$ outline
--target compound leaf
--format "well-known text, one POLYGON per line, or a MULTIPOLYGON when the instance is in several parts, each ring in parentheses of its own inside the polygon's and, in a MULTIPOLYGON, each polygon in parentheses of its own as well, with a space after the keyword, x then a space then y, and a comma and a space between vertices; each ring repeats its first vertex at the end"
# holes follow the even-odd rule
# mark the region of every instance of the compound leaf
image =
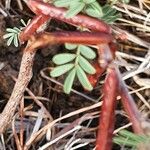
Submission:
POLYGON ((80 82, 85 89, 91 91, 93 88, 88 79, 85 73, 81 67, 79 66, 77 66, 77 76, 80 82))
POLYGON ((71 70, 65 80, 64 84, 64 88, 63 88, 65 93, 68 94, 70 93, 73 83, 75 77, 76 71, 75 67, 74 69, 71 70))
POLYGON ((64 74, 70 70, 74 67, 74 64, 70 63, 71 64, 67 64, 55 67, 50 73, 51 76, 53 77, 57 77, 64 74))
POLYGON ((62 53, 63 54, 58 54, 54 56, 52 60, 55 64, 59 65, 67 63, 73 60, 74 58, 75 60, 76 54, 62 53))
POLYGON ((80 65, 84 71, 90 74, 95 74, 96 72, 95 68, 87 61, 84 57, 80 56, 78 61, 80 65))

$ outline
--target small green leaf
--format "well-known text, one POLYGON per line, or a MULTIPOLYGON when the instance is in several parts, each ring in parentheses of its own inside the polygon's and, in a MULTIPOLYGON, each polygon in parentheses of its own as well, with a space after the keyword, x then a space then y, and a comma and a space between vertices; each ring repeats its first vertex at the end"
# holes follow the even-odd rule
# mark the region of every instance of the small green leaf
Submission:
POLYGON ((96 72, 95 68, 87 61, 84 57, 80 56, 78 61, 80 65, 84 71, 90 74, 95 74, 96 72))
POLYGON ((13 28, 14 29, 10 28, 7 28, 6 31, 9 32, 18 34, 18 31, 13 28))
POLYGON ((96 57, 96 53, 93 51, 94 50, 90 48, 90 47, 82 45, 78 45, 80 46, 78 47, 80 51, 81 54, 88 59, 94 59, 96 57))
POLYGON ((102 18, 100 18, 109 24, 112 24, 113 23, 117 20, 119 19, 117 18, 121 18, 121 14, 118 14, 114 16, 110 16, 109 18, 104 18, 104 19, 102 18))
POLYGON ((69 94, 71 90, 75 76, 76 72, 76 69, 75 68, 71 70, 65 80, 64 85, 64 92, 67 94, 69 94))
POLYGON ((18 35, 15 35, 14 38, 14 43, 15 47, 18 47, 19 43, 18 42, 18 35))
POLYGON ((20 21, 24 27, 25 26, 27 25, 23 19, 21 19, 20 21))
POLYGON ((67 64, 55 67, 50 73, 50 74, 52 77, 56 77, 60 76, 64 74, 70 70, 74 67, 74 64, 70 63, 71 64, 67 64))
POLYGON ((65 43, 65 48, 69 50, 73 50, 77 48, 78 45, 75 44, 65 43))
POLYGON ((130 141, 126 138, 118 137, 120 138, 115 137, 113 140, 116 144, 130 146, 137 146, 138 144, 138 142, 134 141, 130 141))
POLYGON ((95 2, 97 0, 84 0, 82 1, 86 4, 90 4, 95 2))
POLYGON ((103 9, 104 16, 99 19, 102 19, 103 20, 109 24, 113 23, 115 21, 119 18, 121 17, 119 13, 116 13, 118 12, 114 9, 110 7, 112 6, 108 5, 104 5, 106 6, 103 6, 102 10, 103 9))
POLYGON ((97 18, 101 16, 101 13, 98 11, 96 11, 91 7, 90 6, 88 7, 83 11, 85 11, 87 15, 97 18))
POLYGON ((9 47, 12 42, 14 38, 13 36, 11 37, 7 40, 7 44, 9 47))
POLYGON ((17 31, 17 35, 21 30, 19 28, 15 27, 12 29, 17 31))
POLYGON ((69 6, 71 2, 70 3, 71 0, 70 1, 66 0, 56 0, 54 3, 55 6, 58 7, 68 7, 69 6))
POLYGON ((75 60, 76 54, 64 53, 61 54, 58 54, 54 56, 52 60, 55 64, 59 65, 67 63, 73 60, 74 58, 75 60))
MULTIPOLYGON (((90 8, 94 10, 95 11, 97 12, 95 13, 99 15, 94 17, 96 17, 96 18, 104 16, 103 15, 102 7, 98 4, 100 3, 97 2, 95 2, 91 4, 90 3, 89 8, 90 8)), ((91 16, 93 15, 91 14, 87 14, 91 16)))
POLYGON ((116 14, 116 10, 111 7, 111 6, 106 4, 106 6, 105 4, 102 8, 102 10, 104 14, 104 16, 111 15, 113 14, 113 16, 115 12, 116 14))
POLYGON ((80 82, 85 89, 91 91, 93 88, 88 79, 85 73, 80 66, 76 66, 77 68, 77 76, 80 82))
POLYGON ((14 36, 14 33, 6 33, 3 37, 3 39, 6 39, 10 37, 14 36))
POLYGON ((81 2, 76 2, 78 3, 74 3, 74 5, 72 4, 67 12, 65 16, 66 18, 70 18, 76 15, 80 12, 82 11, 85 6, 85 3, 81 2))
POLYGON ((119 133, 119 135, 126 137, 129 139, 134 140, 138 142, 144 142, 146 139, 147 138, 141 135, 138 135, 129 131, 125 130, 121 130, 119 133))
POLYGON ((58 7, 69 7, 72 3, 76 3, 80 1, 81 0, 56 0, 54 3, 55 6, 58 7))

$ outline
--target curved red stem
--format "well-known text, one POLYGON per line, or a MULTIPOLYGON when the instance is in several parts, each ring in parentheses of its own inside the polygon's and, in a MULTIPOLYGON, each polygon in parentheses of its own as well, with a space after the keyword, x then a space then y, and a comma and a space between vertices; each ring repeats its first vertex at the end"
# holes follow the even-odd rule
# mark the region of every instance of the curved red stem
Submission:
POLYGON ((94 18, 84 15, 79 14, 70 18, 67 18, 65 17, 66 13, 67 10, 63 8, 58 8, 50 4, 39 1, 32 0, 28 0, 27 3, 28 6, 35 14, 40 15, 42 14, 43 15, 49 16, 55 19, 60 20, 64 22, 78 26, 81 26, 90 29, 94 31, 104 32, 107 33, 111 33, 111 28, 107 24, 100 20, 98 20, 95 18, 94 18))
POLYGON ((119 80, 119 85, 120 83, 119 90, 119 94, 121 97, 122 102, 125 110, 127 113, 129 117, 130 122, 132 122, 133 129, 135 133, 140 134, 144 134, 144 132, 142 126, 141 127, 142 118, 139 111, 138 110, 138 109, 131 95, 130 95, 125 83, 122 79, 119 71, 117 69, 117 77, 119 80))
POLYGON ((25 28, 20 34, 19 37, 20 42, 22 43, 28 40, 30 37, 32 35, 36 32, 38 28, 42 26, 49 18, 50 20, 50 17, 48 16, 42 15, 38 15, 40 16, 35 16, 32 20, 25 28))
POLYGON ((98 134, 96 144, 96 150, 111 150, 112 144, 112 140, 114 128, 115 120, 115 111, 116 101, 118 86, 118 79, 116 77, 116 72, 114 68, 112 68, 108 70, 108 74, 105 81, 103 89, 103 102, 99 126, 98 134))

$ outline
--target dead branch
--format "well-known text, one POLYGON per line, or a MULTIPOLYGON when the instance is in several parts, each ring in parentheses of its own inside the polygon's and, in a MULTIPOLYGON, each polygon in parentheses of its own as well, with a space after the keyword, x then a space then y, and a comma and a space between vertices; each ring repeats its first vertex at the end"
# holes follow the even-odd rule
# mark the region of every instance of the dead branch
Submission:
POLYGON ((32 67, 34 59, 34 58, 36 51, 31 51, 29 47, 31 43, 29 41, 27 45, 27 46, 24 50, 21 63, 20 69, 17 81, 15 85, 12 93, 7 104, 6 105, 3 111, 0 115, 0 134, 4 132, 6 128, 12 120, 13 116, 20 101, 28 84, 29 83, 32 76, 32 67))

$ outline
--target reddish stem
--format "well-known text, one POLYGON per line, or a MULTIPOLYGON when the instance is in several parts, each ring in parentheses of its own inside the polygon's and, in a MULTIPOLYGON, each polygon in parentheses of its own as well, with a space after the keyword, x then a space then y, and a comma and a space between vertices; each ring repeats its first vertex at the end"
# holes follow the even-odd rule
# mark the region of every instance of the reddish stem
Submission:
POLYGON ((32 20, 22 32, 20 33, 19 38, 21 43, 22 43, 28 40, 30 37, 32 35, 36 32, 38 28, 42 26, 49 18, 50 20, 50 17, 48 16, 42 15, 38 15, 40 16, 35 16, 32 20))
POLYGON ((105 70, 105 68, 100 67, 99 63, 97 62, 96 62, 91 65, 95 68, 96 72, 96 73, 92 75, 88 75, 88 79, 93 87, 95 87, 99 77, 100 77, 105 70))
POLYGON ((110 48, 108 44, 104 43, 99 45, 98 46, 98 57, 99 55, 98 61, 100 65, 102 68, 106 68, 110 63, 113 59, 113 56, 110 48))
POLYGON ((44 15, 49 16, 55 19, 60 20, 62 21, 73 25, 85 27, 94 31, 104 32, 107 33, 111 33, 111 29, 107 24, 100 20, 98 20, 95 18, 94 18, 84 15, 79 14, 70 18, 67 18, 65 17, 66 13, 67 10, 63 8, 58 8, 50 4, 39 1, 32 0, 28 0, 27 3, 28 6, 35 14, 40 15, 44 15))
POLYGON ((49 33, 43 32, 45 33, 41 33, 34 35, 36 36, 31 36, 31 41, 35 41, 34 42, 31 46, 31 49, 33 49, 46 46, 48 45, 60 43, 65 43, 65 42, 69 43, 84 44, 89 44, 93 45, 103 43, 108 43, 112 41, 113 39, 113 37, 109 34, 97 32, 98 33, 82 32, 57 32, 49 33))
POLYGON ((104 95, 103 96, 103 102, 101 114, 100 124, 99 128, 98 133, 96 144, 96 150, 111 150, 112 146, 112 140, 114 128, 115 120, 115 111, 116 101, 117 93, 118 83, 118 79, 116 77, 116 72, 114 68, 111 68, 111 69, 107 71, 109 71, 104 84, 103 91, 104 95))
POLYGON ((133 99, 129 93, 129 92, 124 81, 122 79, 119 71, 117 71, 117 77, 119 80, 119 85, 120 83, 119 90, 119 94, 121 97, 122 102, 125 110, 127 113, 129 117, 129 119, 132 124, 134 132, 138 134, 144 134, 143 128, 142 128, 141 124, 142 118, 139 111, 138 112, 138 108, 137 108, 135 103, 133 99))

